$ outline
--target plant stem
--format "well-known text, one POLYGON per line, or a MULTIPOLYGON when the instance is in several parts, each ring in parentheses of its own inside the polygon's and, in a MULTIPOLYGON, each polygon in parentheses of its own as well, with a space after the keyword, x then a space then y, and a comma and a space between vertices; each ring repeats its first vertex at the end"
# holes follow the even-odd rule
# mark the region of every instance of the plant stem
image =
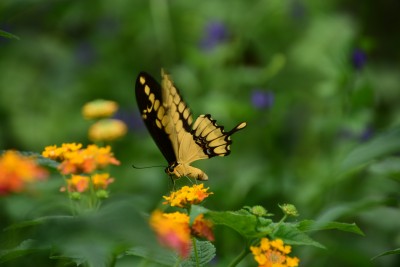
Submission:
POLYGON ((196 266, 198 267, 200 266, 199 263, 197 248, 196 240, 193 236, 192 240, 194 253, 196 262, 196 266))
POLYGON ((230 263, 229 267, 235 267, 238 263, 242 261, 242 260, 249 252, 249 251, 246 246, 239 255, 230 263))
POLYGON ((285 214, 281 220, 276 224, 275 228, 272 233, 273 234, 277 231, 280 225, 285 221, 288 216, 285 214))

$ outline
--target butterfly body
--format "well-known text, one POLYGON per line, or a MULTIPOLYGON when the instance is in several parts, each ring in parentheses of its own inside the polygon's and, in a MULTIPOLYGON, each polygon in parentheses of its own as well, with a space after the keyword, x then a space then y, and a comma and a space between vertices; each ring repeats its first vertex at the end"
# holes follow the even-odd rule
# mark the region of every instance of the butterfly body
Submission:
POLYGON ((176 178, 180 178, 184 176, 200 180, 207 180, 208 176, 201 170, 190 165, 193 161, 210 158, 216 156, 225 156, 230 153, 231 135, 235 132, 245 127, 246 123, 242 122, 229 132, 225 132, 223 126, 218 126, 209 114, 199 116, 194 123, 190 109, 183 100, 178 90, 173 83, 171 78, 162 69, 161 74, 162 78, 161 85, 147 73, 141 72, 136 81, 136 86, 135 90, 137 102, 144 122, 152 137, 165 158, 168 162, 168 166, 165 171, 176 178))

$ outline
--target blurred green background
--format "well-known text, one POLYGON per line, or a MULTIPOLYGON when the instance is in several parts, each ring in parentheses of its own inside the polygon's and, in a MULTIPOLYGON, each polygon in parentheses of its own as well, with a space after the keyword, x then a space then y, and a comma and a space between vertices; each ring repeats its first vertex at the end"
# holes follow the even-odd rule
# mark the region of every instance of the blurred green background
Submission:
MULTIPOLYGON (((234 210, 246 205, 261 204, 279 217, 278 203, 294 203, 302 216, 298 219, 334 220, 358 224, 366 236, 330 231, 311 236, 326 246, 327 250, 311 247, 294 247, 294 252, 301 260, 300 266, 400 266, 399 255, 383 257, 370 262, 372 257, 384 251, 400 247, 399 179, 374 168, 357 168, 340 173, 340 167, 352 150, 369 142, 400 123, 400 36, 398 18, 400 2, 396 0, 377 1, 313 0, 206 1, 162 0, 140 1, 87 1, 1 0, 0 5, 0 29, 19 36, 20 40, 0 38, 0 148, 41 152, 45 146, 67 142, 88 143, 87 132, 90 123, 82 118, 81 108, 84 103, 99 98, 115 100, 121 107, 116 116, 129 124, 129 134, 112 145, 116 156, 123 164, 111 170, 116 180, 111 187, 110 199, 134 196, 136 207, 147 212, 152 211, 171 185, 162 168, 135 170, 130 165, 147 166, 166 164, 140 119, 134 95, 134 82, 139 71, 148 71, 158 80, 162 66, 169 72, 195 115, 207 113, 228 129, 245 120, 249 127, 233 136, 232 155, 194 163, 211 177, 207 184, 215 194, 205 203, 206 207, 216 210, 234 210)), ((3 200, 2 228, 12 222, 54 212, 52 208, 37 208, 66 197, 57 191, 64 181, 55 175, 40 196, 31 196, 24 201, 3 200)), ((225 266, 242 248, 243 242, 234 232, 217 227, 217 256, 213 266, 225 266)), ((239 266, 255 266, 255 262, 249 257, 239 266)), ((129 259, 125 259, 116 266, 129 266, 129 259)), ((395 160, 399 155, 391 151, 395 160)))

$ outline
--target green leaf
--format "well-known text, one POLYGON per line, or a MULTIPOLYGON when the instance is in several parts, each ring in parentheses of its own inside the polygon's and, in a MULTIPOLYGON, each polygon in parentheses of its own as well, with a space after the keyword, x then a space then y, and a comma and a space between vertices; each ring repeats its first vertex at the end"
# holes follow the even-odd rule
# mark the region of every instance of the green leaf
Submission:
POLYGON ((202 206, 196 205, 192 205, 190 211, 190 224, 192 224, 197 216, 201 214, 205 214, 210 211, 202 206))
POLYGON ((399 254, 400 254, 400 248, 398 248, 396 249, 387 251, 380 254, 372 258, 371 260, 375 260, 376 258, 388 255, 399 254))
MULTIPOLYGON (((47 158, 44 157, 40 154, 35 152, 27 151, 17 151, 19 154, 23 156, 32 158, 36 160, 39 165, 45 166, 51 168, 56 169, 60 163, 54 160, 47 158)), ((6 151, 7 150, 2 150, 1 149, 0 154, 4 154, 6 151)))
POLYGON ((297 228, 303 232, 314 231, 329 230, 334 229, 352 233, 364 236, 364 234, 361 230, 355 223, 350 223, 334 222, 318 222, 311 220, 304 220, 297 224, 297 228))
POLYGON ((370 171, 378 175, 391 175, 398 179, 400 175, 400 159, 396 157, 390 157, 382 160, 373 164, 369 167, 369 171, 370 171))
POLYGON ((400 126, 381 134, 370 141, 357 147, 352 151, 348 154, 342 162, 340 167, 340 171, 342 174, 351 171, 368 163, 377 158, 396 152, 400 150, 400 126))
POLYGON ((42 245, 40 245, 37 241, 30 239, 28 239, 23 241, 16 247, 11 249, 3 250, 0 251, 0 263, 1 263, 24 256, 40 251, 45 250, 50 248, 42 245))
POLYGON ((330 208, 325 209, 321 215, 319 216, 317 221, 321 222, 325 222, 334 221, 341 217, 350 216, 354 216, 354 215, 364 211, 368 211, 374 208, 384 205, 389 200, 385 199, 363 199, 353 203, 345 203, 336 205, 330 208))
POLYGON ((258 217, 244 210, 238 211, 228 211, 220 212, 210 211, 204 215, 209 219, 216 225, 224 225, 236 231, 240 234, 246 238, 251 238, 264 236, 272 231, 272 229, 268 227, 272 222, 272 220, 261 217, 258 217))
POLYGON ((19 40, 21 39, 17 36, 5 31, 1 30, 0 31, 0 36, 6 37, 6 38, 19 40))
POLYGON ((130 249, 125 252, 125 255, 129 255, 136 256, 146 259, 147 261, 156 263, 167 266, 174 266, 177 261, 178 263, 179 259, 177 255, 177 254, 172 251, 168 250, 149 250, 148 248, 142 247, 137 246, 130 249))
POLYGON ((271 235, 274 238, 279 238, 283 240, 285 244, 294 245, 306 245, 313 246, 321 248, 325 248, 323 245, 318 242, 317 242, 312 239, 306 234, 297 228, 297 226, 290 223, 283 223, 278 226, 278 227, 276 231, 271 235))
POLYGON ((196 245, 197 255, 197 261, 196 259, 196 255, 194 251, 194 245, 193 245, 191 250, 190 257, 186 260, 182 262, 182 266, 184 267, 199 266, 203 266, 210 262, 215 256, 216 254, 216 250, 214 246, 211 242, 207 241, 201 241, 193 238, 193 242, 196 242, 195 247, 196 245))
POLYGON ((73 220, 75 217, 67 215, 60 215, 56 216, 46 216, 42 217, 32 220, 19 222, 9 226, 4 230, 12 230, 38 225, 45 223, 52 222, 56 223, 59 221, 73 220))
POLYGON ((76 266, 83 266, 84 263, 85 265, 85 259, 82 257, 78 257, 62 255, 56 255, 58 256, 53 255, 49 257, 49 258, 53 260, 60 260, 69 261, 73 262, 76 266))

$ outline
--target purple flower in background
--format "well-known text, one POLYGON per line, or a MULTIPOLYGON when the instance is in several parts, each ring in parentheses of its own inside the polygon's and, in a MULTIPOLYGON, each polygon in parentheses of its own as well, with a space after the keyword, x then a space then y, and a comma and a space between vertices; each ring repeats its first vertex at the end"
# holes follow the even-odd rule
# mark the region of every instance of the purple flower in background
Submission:
POLYGON ((366 126, 362 131, 346 128, 342 128, 338 133, 338 137, 345 140, 349 140, 361 142, 365 142, 370 140, 374 135, 375 131, 373 127, 371 126, 366 126))
POLYGON ((367 141, 372 138, 374 134, 374 130, 371 126, 367 126, 364 130, 360 135, 360 141, 364 142, 367 141))
POLYGON ((365 52, 362 50, 358 48, 355 48, 352 54, 352 61, 353 67, 357 70, 361 70, 364 66, 366 63, 367 58, 365 52))
POLYGON ((256 89, 252 91, 251 97, 251 101, 253 106, 258 109, 264 109, 268 108, 272 106, 274 102, 274 95, 272 91, 268 91, 259 89, 256 89))
POLYGON ((205 50, 210 50, 220 43, 224 42, 227 39, 228 35, 227 29, 223 23, 218 21, 212 21, 207 24, 205 29, 205 33, 200 43, 201 48, 205 50))
POLYGON ((114 116, 115 119, 118 119, 123 121, 128 126, 128 130, 131 131, 140 131, 146 127, 143 126, 145 126, 142 120, 138 111, 128 110, 119 110, 114 116))

